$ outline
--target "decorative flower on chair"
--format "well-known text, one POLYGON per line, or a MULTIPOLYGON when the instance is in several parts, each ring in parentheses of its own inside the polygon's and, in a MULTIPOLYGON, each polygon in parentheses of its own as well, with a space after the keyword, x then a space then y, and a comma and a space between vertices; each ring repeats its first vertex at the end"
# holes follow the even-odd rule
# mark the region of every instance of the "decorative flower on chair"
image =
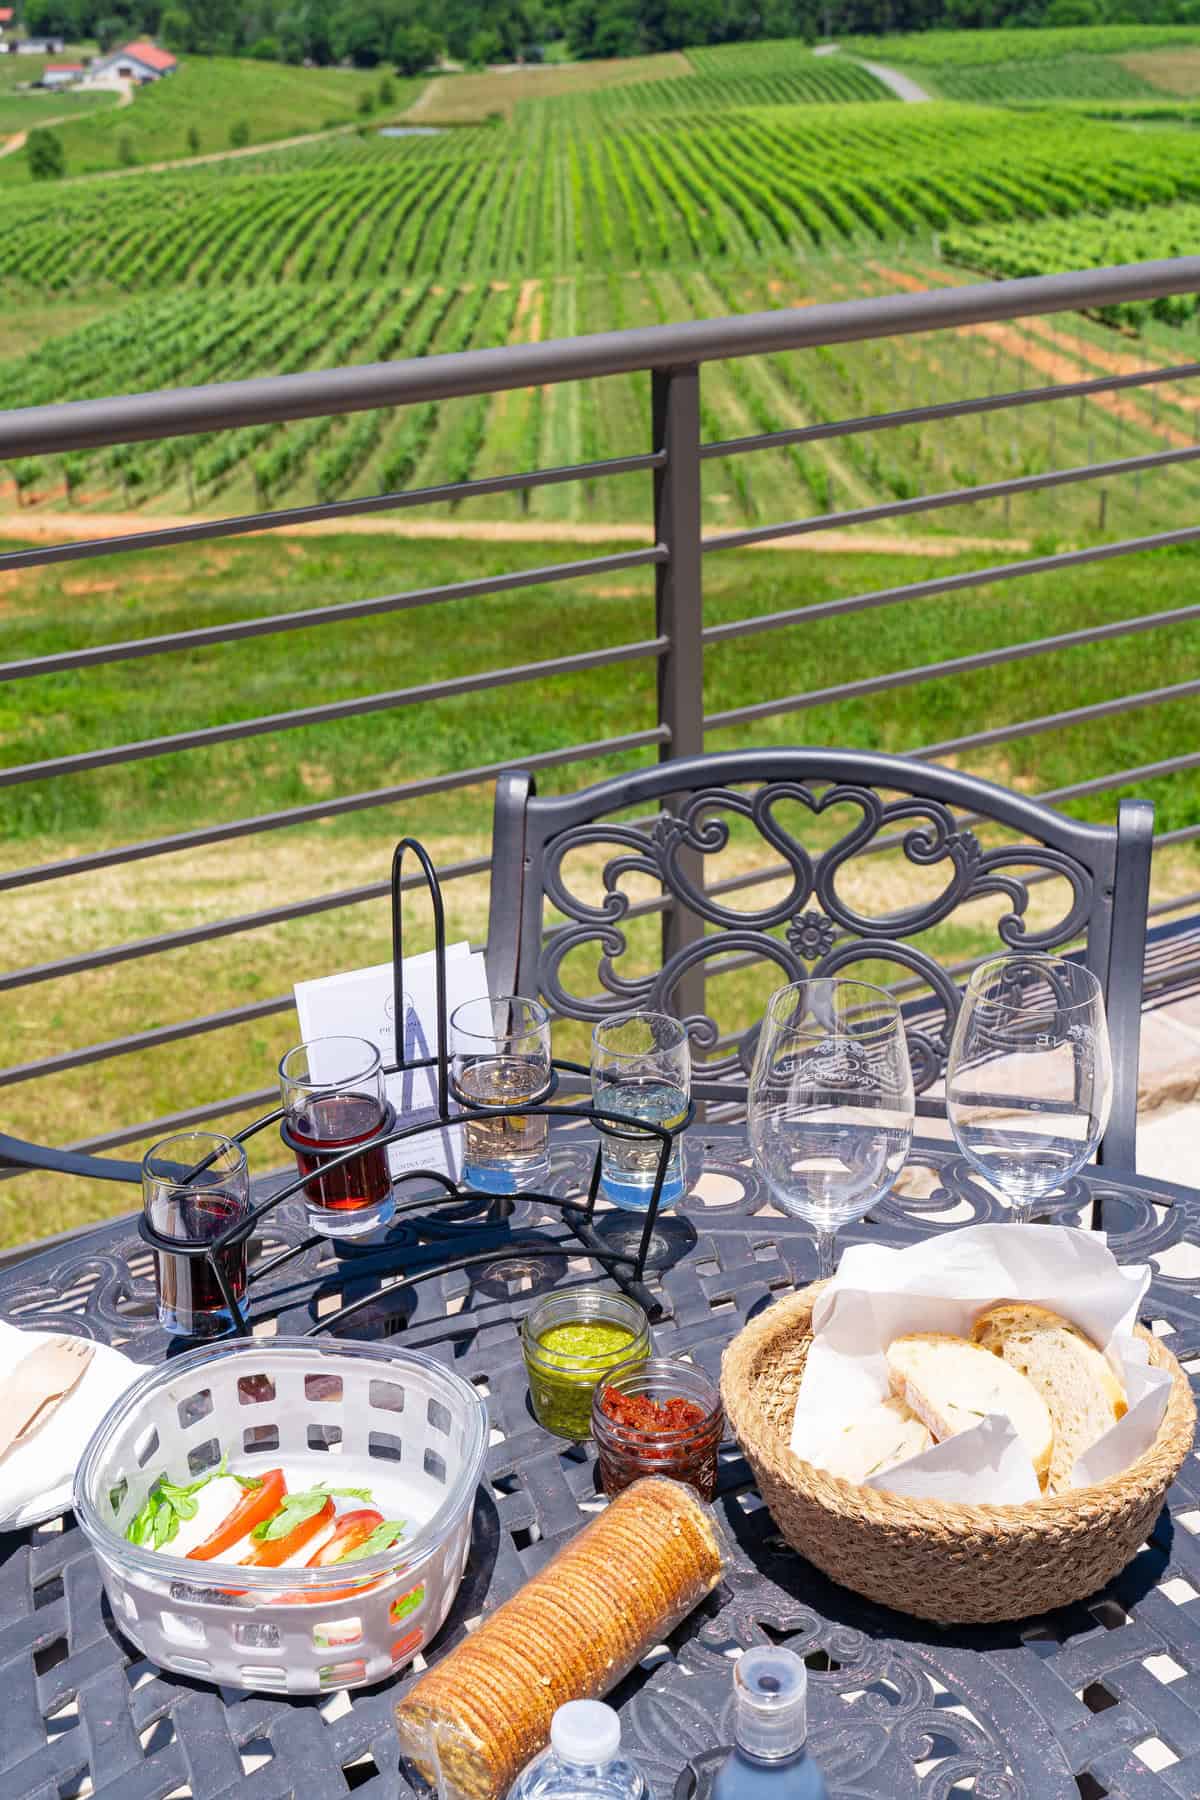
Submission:
POLYGON ((687 829, 684 821, 671 813, 661 813, 655 820, 650 831, 651 842, 660 853, 669 854, 673 848, 686 834, 687 829))
POLYGON ((825 955, 834 946, 835 928, 832 922, 815 909, 794 916, 788 927, 787 940, 794 953, 804 962, 814 962, 825 955))
POLYGON ((957 848, 960 854, 961 863, 964 868, 970 868, 979 863, 983 853, 978 839, 972 830, 965 829, 949 834, 946 840, 947 848, 953 852, 957 848))

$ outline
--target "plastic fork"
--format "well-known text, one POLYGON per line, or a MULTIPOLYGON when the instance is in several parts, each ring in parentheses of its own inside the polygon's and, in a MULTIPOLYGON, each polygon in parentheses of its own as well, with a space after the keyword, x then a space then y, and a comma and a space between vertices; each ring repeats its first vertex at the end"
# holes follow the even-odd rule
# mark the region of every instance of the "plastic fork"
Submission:
POLYGON ((80 1338, 64 1335, 40 1344, 22 1359, 4 1386, 4 1419, 0 1424, 0 1456, 45 1420, 74 1389, 93 1359, 95 1346, 80 1338))

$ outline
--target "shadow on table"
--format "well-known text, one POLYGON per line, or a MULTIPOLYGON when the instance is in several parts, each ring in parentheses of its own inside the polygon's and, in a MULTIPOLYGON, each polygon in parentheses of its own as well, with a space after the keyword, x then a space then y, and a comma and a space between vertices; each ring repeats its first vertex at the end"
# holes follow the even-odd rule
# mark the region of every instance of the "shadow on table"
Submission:
MULTIPOLYGON (((765 1505, 745 1512, 737 1496, 746 1490, 737 1480, 736 1465, 726 1470, 722 1486, 722 1515, 739 1552, 743 1568, 734 1572, 732 1586, 747 1585, 746 1610, 754 1615, 753 1585, 758 1577, 820 1616, 830 1626, 876 1639, 892 1639, 909 1645, 980 1652, 1029 1647, 1037 1656, 1052 1657, 1060 1645, 1082 1635, 1095 1633, 1099 1625, 1113 1630, 1124 1624, 1163 1579, 1171 1559, 1175 1528, 1164 1506, 1146 1545, 1108 1585, 1068 1607, 1014 1621, 972 1625, 941 1625, 884 1607, 831 1580, 785 1541, 765 1505)), ((763 1588, 762 1610, 769 1628, 772 1615, 770 1588, 763 1588)))

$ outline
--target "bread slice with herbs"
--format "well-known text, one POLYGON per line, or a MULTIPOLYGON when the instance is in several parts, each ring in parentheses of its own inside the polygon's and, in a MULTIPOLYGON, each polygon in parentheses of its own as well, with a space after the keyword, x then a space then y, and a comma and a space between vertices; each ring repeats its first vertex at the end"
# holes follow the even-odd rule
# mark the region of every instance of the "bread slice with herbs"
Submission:
POLYGON ((879 1402, 841 1428, 821 1457, 820 1467, 847 1481, 859 1484, 932 1447, 933 1439, 928 1427, 919 1420, 903 1400, 891 1395, 879 1402))
POLYGON ((1043 1397, 1054 1427, 1054 1445, 1048 1484, 1050 1493, 1060 1493, 1069 1488, 1075 1463, 1128 1410, 1124 1389, 1101 1350, 1082 1331, 1056 1313, 1028 1303, 1003 1302, 985 1309, 972 1326, 972 1340, 1026 1377, 1043 1397))
POLYGON ((966 1338, 950 1333, 913 1333, 894 1339, 887 1351, 889 1377, 894 1394, 903 1399, 939 1442, 975 1425, 993 1413, 1007 1417, 1028 1452, 1041 1486, 1046 1487, 1054 1449, 1054 1433, 1048 1405, 1030 1380, 1006 1360, 966 1338))

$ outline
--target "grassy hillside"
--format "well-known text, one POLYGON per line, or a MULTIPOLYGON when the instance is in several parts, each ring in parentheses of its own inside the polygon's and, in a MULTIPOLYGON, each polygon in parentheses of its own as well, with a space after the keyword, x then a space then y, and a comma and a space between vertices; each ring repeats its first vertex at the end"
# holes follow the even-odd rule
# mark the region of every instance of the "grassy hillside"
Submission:
POLYGON ((27 131, 49 123, 73 126, 75 122, 99 111, 117 108, 117 94, 110 92, 78 92, 71 90, 60 92, 16 93, 9 89, 0 89, 0 136, 27 131))
POLYGON ((1116 55, 1135 50, 1151 50, 1200 45, 1200 22, 1186 25, 1122 25, 1082 27, 913 32, 884 37, 852 36, 839 39, 841 49, 888 62, 932 67, 965 66, 1038 60, 1054 61, 1068 54, 1116 55))
MULTIPOLYGON (((173 76, 138 90, 132 106, 87 119, 63 135, 68 174, 74 176, 122 167, 122 140, 128 140, 137 163, 154 163, 193 155, 189 134, 194 129, 201 154, 230 149, 230 128, 244 120, 252 143, 263 143, 358 120, 360 97, 369 96, 376 114, 379 73, 340 69, 310 69, 231 58, 188 56, 173 76)), ((386 111, 389 116, 407 106, 423 84, 392 79, 396 97, 386 111)), ((0 158, 0 183, 29 181, 23 157, 0 158)))

